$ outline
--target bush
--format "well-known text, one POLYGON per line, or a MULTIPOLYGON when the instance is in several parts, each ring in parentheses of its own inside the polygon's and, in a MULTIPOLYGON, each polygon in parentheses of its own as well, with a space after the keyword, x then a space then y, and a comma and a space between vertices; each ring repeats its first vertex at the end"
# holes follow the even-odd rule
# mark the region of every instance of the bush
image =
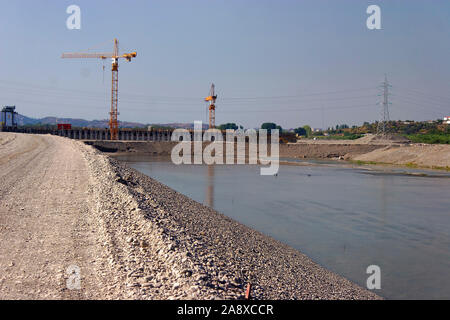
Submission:
POLYGON ((416 143, 438 144, 450 144, 450 134, 446 133, 441 133, 443 134, 418 134, 406 135, 407 138, 416 143))
POLYGON ((238 128, 238 126, 234 123, 225 123, 227 124, 223 124, 218 127, 219 130, 228 130, 226 129, 237 130, 238 128))

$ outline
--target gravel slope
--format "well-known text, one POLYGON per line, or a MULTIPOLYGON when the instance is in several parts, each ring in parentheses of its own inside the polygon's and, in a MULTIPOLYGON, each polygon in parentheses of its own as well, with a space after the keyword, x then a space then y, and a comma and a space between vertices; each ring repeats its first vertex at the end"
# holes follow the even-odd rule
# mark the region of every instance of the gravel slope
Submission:
POLYGON ((0 134, 5 144, 0 144, 0 229, 0 266, 4 271, 0 276, 0 298, 105 299, 242 299, 248 281, 253 285, 252 296, 259 299, 378 299, 376 295, 321 267, 299 252, 194 201, 79 142, 57 137, 16 135, 8 141, 0 134), (65 288, 65 269, 70 264, 80 265, 82 275, 82 290, 70 291, 65 288))

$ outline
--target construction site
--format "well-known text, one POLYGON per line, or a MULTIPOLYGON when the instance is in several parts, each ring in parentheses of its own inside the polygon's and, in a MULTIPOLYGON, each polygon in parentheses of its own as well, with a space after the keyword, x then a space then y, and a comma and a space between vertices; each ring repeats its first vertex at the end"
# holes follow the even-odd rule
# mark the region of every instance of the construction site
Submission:
MULTIPOLYGON (((450 295, 450 215, 450 136, 448 82, 448 43, 441 39, 448 24, 446 3, 410 2, 407 7, 386 1, 382 6, 341 2, 289 1, 273 2, 210 1, 206 4, 154 2, 104 3, 81 0, 78 5, 56 5, 45 2, 5 2, 2 20, 9 26, 1 30, 9 49, 2 51, 0 89, 0 300, 172 300, 161 306, 166 317, 193 315, 208 318, 224 307, 271 305, 273 300, 329 300, 448 299, 450 295), (216 305, 205 302, 204 314, 190 314, 198 300, 218 301, 216 305), (412 32, 408 20, 417 24, 412 32)), ((275 307, 267 318, 289 318, 275 307)))
MULTIPOLYGON (((447 147, 427 146, 417 147, 404 137, 390 133, 390 94, 391 86, 386 75, 380 87, 382 100, 379 104, 381 108, 381 115, 376 128, 376 134, 370 134, 363 138, 352 140, 334 140, 299 139, 297 134, 290 132, 280 132, 280 157, 285 158, 310 159, 327 159, 357 161, 364 161, 373 163, 402 165, 411 164, 424 168, 445 169, 450 166, 447 147)), ((120 128, 119 123, 119 60, 123 59, 129 63, 138 56, 137 52, 119 54, 118 40, 114 38, 112 52, 95 53, 91 52, 73 53, 62 53, 62 59, 98 59, 102 60, 111 59, 111 82, 109 116, 109 128, 86 128, 72 127, 72 123, 58 123, 56 127, 52 128, 18 126, 16 106, 6 106, 1 111, 1 117, 0 130, 4 132, 12 132, 30 134, 48 134, 82 141, 102 151, 112 153, 137 153, 150 155, 169 156, 172 149, 177 143, 171 139, 174 128, 161 129, 151 127, 145 128, 120 128)), ((210 87, 209 95, 203 101, 207 103, 208 129, 216 129, 216 105, 218 97, 214 83, 210 87)), ((192 142, 196 139, 195 130, 188 129, 192 142)), ((221 135, 225 136, 226 132, 222 130, 221 135)), ((206 130, 202 129, 202 137, 206 130)), ((203 149, 208 144, 203 143, 203 149)))
MULTIPOLYGON (((111 59, 112 63, 111 68, 112 75, 111 80, 111 103, 109 113, 109 129, 91 128, 72 128, 72 124, 58 124, 57 129, 32 128, 20 128, 15 120, 16 113, 15 107, 4 107, 2 111, 2 120, 0 126, 0 130, 4 132, 14 132, 32 134, 50 134, 77 140, 140 141, 170 141, 172 130, 157 129, 153 128, 146 129, 130 129, 120 128, 118 119, 119 113, 118 109, 119 97, 119 60, 124 59, 130 63, 133 59, 137 57, 137 52, 119 54, 118 40, 114 39, 113 53, 66 53, 62 54, 62 59, 111 59)), ((209 124, 208 129, 216 129, 215 115, 217 95, 215 92, 215 85, 212 83, 209 94, 204 100, 208 103, 209 124)), ((295 142, 293 135, 286 135, 280 140, 287 142, 295 142)), ((192 142, 194 134, 191 130, 192 142)))

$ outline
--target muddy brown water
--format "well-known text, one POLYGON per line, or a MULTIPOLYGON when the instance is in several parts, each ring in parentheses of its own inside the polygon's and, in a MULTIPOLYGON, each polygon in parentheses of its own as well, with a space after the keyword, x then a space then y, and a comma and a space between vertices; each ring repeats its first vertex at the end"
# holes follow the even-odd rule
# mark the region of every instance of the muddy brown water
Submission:
POLYGON ((395 169, 368 170, 314 162, 304 166, 281 166, 278 176, 260 176, 259 167, 246 165, 216 166, 175 165, 166 159, 132 155, 115 156, 130 166, 205 205, 209 206, 244 224, 287 244, 306 254, 317 263, 365 287, 368 276, 366 272, 368 266, 377 264, 381 269, 381 290, 375 290, 380 295, 389 299, 450 299, 450 174, 413 170, 395 169))

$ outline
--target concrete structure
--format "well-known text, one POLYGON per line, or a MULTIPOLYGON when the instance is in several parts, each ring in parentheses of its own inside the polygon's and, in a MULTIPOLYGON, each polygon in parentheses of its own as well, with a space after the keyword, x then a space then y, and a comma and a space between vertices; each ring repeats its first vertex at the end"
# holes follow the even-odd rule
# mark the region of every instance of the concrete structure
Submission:
MULTIPOLYGON (((55 135, 72 139, 87 141, 115 141, 111 139, 111 131, 107 128, 102 129, 94 128, 75 128, 67 130, 63 129, 59 130, 56 128, 38 128, 16 127, 7 127, 0 131, 34 134, 48 134, 55 135)), ((118 132, 118 141, 140 141, 167 142, 171 141, 172 133, 174 129, 158 129, 154 128, 148 129, 130 129, 120 128, 118 132)), ((285 143, 297 141, 295 134, 290 133, 286 133, 280 136, 280 142, 285 143)), ((188 130, 192 141, 196 140, 198 136, 194 135, 194 130, 188 130)), ((223 138, 226 139, 226 133, 222 131, 223 138)), ((244 139, 247 143, 249 139, 247 135, 244 139)), ((183 141, 183 137, 180 137, 178 141, 183 141)), ((201 137, 202 137, 206 130, 203 130, 201 137)), ((270 142, 270 133, 267 138, 270 142)))
POLYGON ((444 121, 445 124, 450 124, 450 116, 448 117, 444 117, 443 121, 444 121))
MULTIPOLYGON (((65 130, 38 128, 28 128, 6 127, 1 131, 35 134, 49 134, 80 140, 111 140, 110 129, 104 129, 88 128, 65 130)), ((172 130, 166 130, 154 129, 150 130, 140 129, 119 129, 118 134, 118 139, 124 141, 170 141, 172 130)))

